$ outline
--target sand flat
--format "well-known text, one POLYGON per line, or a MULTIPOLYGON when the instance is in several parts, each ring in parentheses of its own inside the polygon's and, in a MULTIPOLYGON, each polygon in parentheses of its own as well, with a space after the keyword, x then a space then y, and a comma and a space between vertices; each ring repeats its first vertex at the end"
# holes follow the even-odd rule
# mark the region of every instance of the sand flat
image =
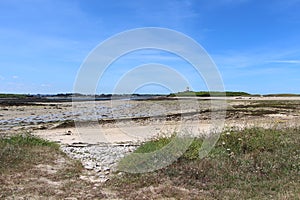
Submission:
MULTIPOLYGON (((65 143, 74 143, 79 142, 94 143, 109 142, 107 143, 136 142, 143 141, 159 135, 167 135, 176 132, 184 131, 189 132, 195 135, 205 134, 211 130, 211 100, 216 107, 220 98, 196 98, 186 98, 151 101, 130 101, 126 100, 87 102, 76 102, 75 107, 71 102, 57 103, 39 103, 38 105, 6 106, 0 106, 0 133, 2 134, 29 131, 50 140, 65 143), (85 122, 94 121, 93 127, 88 123, 84 126, 77 127, 71 126, 56 128, 60 124, 74 120, 78 122, 85 121, 85 122)), ((225 127, 245 127, 251 125, 256 125, 269 126, 281 124, 299 124, 300 108, 300 97, 226 97, 227 107, 225 121, 225 127)), ((219 111, 224 113, 224 109, 219 111)))

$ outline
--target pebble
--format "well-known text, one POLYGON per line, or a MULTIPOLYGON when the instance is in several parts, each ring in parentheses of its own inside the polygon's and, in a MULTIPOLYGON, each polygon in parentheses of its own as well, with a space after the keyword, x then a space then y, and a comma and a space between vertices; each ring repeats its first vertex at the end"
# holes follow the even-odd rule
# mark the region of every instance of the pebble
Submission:
POLYGON ((62 151, 66 153, 70 157, 74 159, 80 160, 84 168, 90 171, 94 171, 97 175, 98 181, 102 182, 106 182, 109 178, 110 174, 116 169, 118 161, 126 155, 134 151, 138 146, 133 144, 131 145, 102 144, 94 145, 88 145, 88 146, 81 144, 82 145, 75 144, 73 145, 65 146, 61 146, 62 151))

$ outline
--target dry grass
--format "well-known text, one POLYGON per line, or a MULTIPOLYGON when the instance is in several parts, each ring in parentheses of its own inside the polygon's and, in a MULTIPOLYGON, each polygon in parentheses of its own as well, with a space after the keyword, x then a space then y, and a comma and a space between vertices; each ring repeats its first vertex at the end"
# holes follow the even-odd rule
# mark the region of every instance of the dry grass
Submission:
MULTIPOLYGON (((116 175, 107 185, 117 191, 120 197, 128 199, 159 199, 164 198, 187 199, 300 199, 300 188, 300 129, 288 129, 282 130, 253 128, 248 130, 226 132, 222 135, 216 146, 209 156, 204 159, 197 159, 198 150, 202 143, 202 139, 196 139, 188 152, 181 157, 178 161, 163 169, 154 172, 141 174, 135 174, 123 173, 123 175, 116 175)), ((137 150, 140 152, 148 152, 165 143, 165 139, 148 143, 137 150)))
POLYGON ((46 199, 63 199, 69 197, 80 199, 84 198, 85 199, 104 198, 105 196, 95 185, 90 182, 81 180, 79 176, 83 174, 83 169, 81 163, 70 159, 60 151, 58 145, 32 136, 28 134, 19 135, 8 138, 2 138, 0 141, 0 199, 46 199))

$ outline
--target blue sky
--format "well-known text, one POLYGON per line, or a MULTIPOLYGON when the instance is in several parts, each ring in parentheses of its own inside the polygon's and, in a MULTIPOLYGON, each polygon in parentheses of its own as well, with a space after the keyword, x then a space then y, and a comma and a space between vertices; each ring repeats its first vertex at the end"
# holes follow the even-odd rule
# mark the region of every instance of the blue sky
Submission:
MULTIPOLYGON (((209 0, 154 0, 150 1, 140 0, 45 0, 0 0, 0 93, 49 93, 72 92, 77 73, 84 60, 97 45, 113 35, 129 29, 145 27, 160 27, 172 29, 183 33, 191 37, 204 47, 216 64, 223 79, 225 90, 242 91, 253 93, 300 93, 300 0, 209 0)), ((138 65, 154 62, 169 65, 189 80, 191 88, 195 90, 205 90, 206 86, 189 65, 175 56, 167 53, 152 50, 150 51, 135 52, 121 58, 112 65, 99 83, 97 93, 111 93, 119 78, 138 65)), ((157 85, 151 85, 137 91, 140 92, 166 92, 157 85)), ((186 85, 179 85, 176 90, 183 90, 186 85)))

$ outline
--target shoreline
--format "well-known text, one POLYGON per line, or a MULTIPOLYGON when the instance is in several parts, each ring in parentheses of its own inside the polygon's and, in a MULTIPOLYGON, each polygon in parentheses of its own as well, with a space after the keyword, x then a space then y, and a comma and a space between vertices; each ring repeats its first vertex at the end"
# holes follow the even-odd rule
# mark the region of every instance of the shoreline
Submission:
MULTIPOLYGON (((225 119, 227 123, 235 123, 241 125, 253 121, 265 121, 282 121, 286 122, 300 116, 300 97, 227 97, 226 102, 227 106, 225 110, 219 110, 217 102, 212 104, 210 100, 224 100, 223 98, 217 97, 212 98, 202 97, 183 97, 179 98, 169 97, 168 99, 142 100, 117 100, 113 101, 109 100, 92 102, 91 101, 71 102, 40 103, 27 105, 10 105, 0 104, 0 134, 4 134, 8 132, 12 134, 22 131, 27 131, 36 132, 41 131, 50 133, 61 128, 65 129, 74 128, 74 120, 84 128, 92 124, 101 128, 108 129, 112 129, 118 127, 153 127, 158 133, 165 124, 170 124, 175 127, 176 123, 201 124, 210 124, 211 115, 211 110, 215 110, 215 114, 219 113, 226 113, 225 119), (216 106, 216 110, 213 106, 216 106)), ((147 128, 142 130, 147 136, 147 128)), ((110 133, 118 135, 115 130, 110 133)))
POLYGON ((300 116, 300 98, 290 97, 242 97, 234 97, 226 98, 227 109, 219 110, 215 103, 225 99, 201 97, 179 99, 171 97, 167 99, 145 100, 119 100, 113 101, 109 100, 92 102, 46 102, 21 105, 5 105, 0 103, 0 136, 11 135, 27 132, 44 139, 58 143, 62 151, 72 158, 80 161, 86 170, 94 174, 92 178, 87 179, 105 183, 110 177, 120 159, 133 151, 140 145, 154 138, 167 137, 181 130, 187 130, 194 136, 208 135, 213 129, 213 124, 211 120, 211 113, 212 109, 216 114, 224 114, 224 130, 241 130, 252 127, 273 128, 292 126, 299 126, 300 116))

